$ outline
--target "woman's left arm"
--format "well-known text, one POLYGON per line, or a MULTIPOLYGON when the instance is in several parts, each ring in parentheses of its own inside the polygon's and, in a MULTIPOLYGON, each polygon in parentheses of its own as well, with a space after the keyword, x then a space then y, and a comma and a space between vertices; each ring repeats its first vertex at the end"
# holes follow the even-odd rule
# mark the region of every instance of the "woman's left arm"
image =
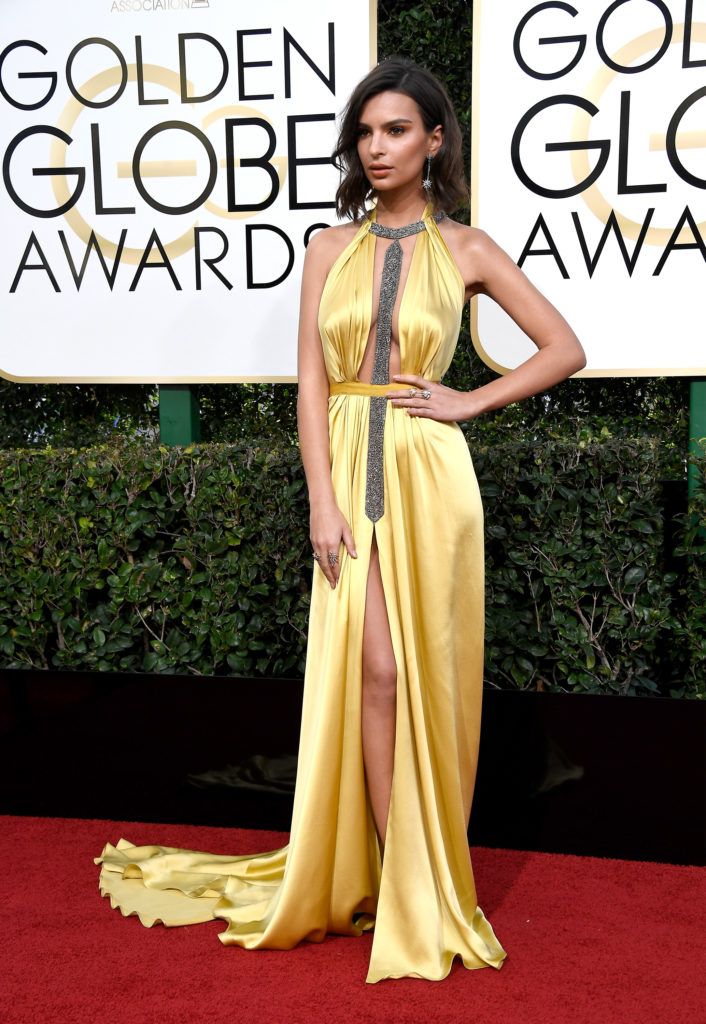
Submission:
POLYGON ((398 374, 391 379, 398 383, 431 390, 431 398, 389 397, 393 405, 406 406, 410 415, 422 415, 441 420, 471 419, 487 411, 499 408, 546 390, 586 366, 585 353, 576 335, 561 314, 533 284, 511 258, 484 232, 474 228, 474 237, 465 254, 464 277, 473 283, 474 294, 486 294, 499 304, 537 346, 538 351, 512 371, 471 392, 457 391, 438 383, 428 383, 420 375, 398 374))

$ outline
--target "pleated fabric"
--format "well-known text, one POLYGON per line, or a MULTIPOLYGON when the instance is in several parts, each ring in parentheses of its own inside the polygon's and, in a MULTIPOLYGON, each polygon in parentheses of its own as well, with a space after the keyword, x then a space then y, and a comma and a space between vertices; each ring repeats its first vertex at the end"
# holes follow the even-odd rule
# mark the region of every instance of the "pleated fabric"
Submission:
MULTIPOLYGON (((228 924, 218 937, 224 945, 289 950, 303 940, 322 941, 328 933, 355 936, 374 930, 366 983, 407 976, 439 981, 447 975, 457 954, 467 968, 501 967, 506 954, 478 903, 467 837, 477 767, 482 699, 484 596, 483 508, 468 446, 458 424, 407 415, 404 408, 387 405, 384 439, 385 513, 375 525, 364 514, 370 395, 380 391, 356 380, 370 333, 376 239, 365 222, 331 268, 320 301, 319 326, 330 385, 329 420, 331 470, 335 496, 356 540, 356 560, 342 547, 339 583, 333 591, 318 568, 314 567, 294 809, 289 845, 256 855, 229 856, 156 845, 108 844, 94 862, 101 865, 100 892, 125 915, 136 914, 145 926, 190 924, 220 918, 228 924), (397 713, 392 790, 382 866, 365 779, 361 735, 362 651, 366 588, 374 531, 397 670, 397 713)), ((424 230, 416 236, 397 319, 402 371, 438 381, 451 363, 457 341, 465 289, 460 273, 427 206, 424 230)))

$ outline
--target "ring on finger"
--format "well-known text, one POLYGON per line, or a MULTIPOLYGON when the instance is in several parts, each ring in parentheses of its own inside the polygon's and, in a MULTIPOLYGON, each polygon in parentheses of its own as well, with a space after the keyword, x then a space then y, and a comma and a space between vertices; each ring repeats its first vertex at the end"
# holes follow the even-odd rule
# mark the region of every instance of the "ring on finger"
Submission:
POLYGON ((416 388, 411 388, 408 393, 408 395, 411 399, 411 397, 416 397, 417 393, 417 392, 416 388))
POLYGON ((423 399, 427 399, 428 400, 431 396, 431 392, 429 389, 425 389, 421 391, 420 390, 420 394, 423 399))
POLYGON ((333 551, 328 551, 328 562, 331 567, 338 562, 339 558, 337 552, 333 551))

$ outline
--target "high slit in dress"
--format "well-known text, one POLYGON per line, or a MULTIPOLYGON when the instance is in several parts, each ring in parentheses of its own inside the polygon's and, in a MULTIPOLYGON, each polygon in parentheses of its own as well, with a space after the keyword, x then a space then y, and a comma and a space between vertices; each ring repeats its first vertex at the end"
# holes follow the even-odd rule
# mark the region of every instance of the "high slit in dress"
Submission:
MULTIPOLYGON (((134 913, 147 928, 158 922, 171 927, 221 918, 228 925, 218 936, 222 943, 246 948, 291 949, 303 940, 323 941, 328 933, 355 936, 374 931, 366 982, 405 977, 439 980, 447 976, 457 954, 467 968, 501 967, 506 954, 478 903, 467 835, 478 760, 482 691, 484 602, 483 508, 467 442, 458 424, 410 414, 388 403, 383 436, 384 514, 374 523, 365 514, 369 399, 403 384, 370 385, 357 378, 371 330, 376 238, 370 231, 374 210, 331 267, 320 300, 319 327, 330 388, 328 409, 332 482, 337 503, 350 525, 359 557, 351 558, 342 546, 339 583, 334 590, 314 565, 296 785, 290 841, 280 849, 253 855, 220 855, 159 845, 106 844, 100 856, 100 892, 126 916, 134 913), (374 530, 397 673, 396 725, 392 789, 382 862, 365 780, 361 733, 362 645, 367 578, 374 530)), ((463 280, 428 206, 410 256, 396 322, 402 371, 438 381, 448 368, 456 347, 465 292, 463 280)))

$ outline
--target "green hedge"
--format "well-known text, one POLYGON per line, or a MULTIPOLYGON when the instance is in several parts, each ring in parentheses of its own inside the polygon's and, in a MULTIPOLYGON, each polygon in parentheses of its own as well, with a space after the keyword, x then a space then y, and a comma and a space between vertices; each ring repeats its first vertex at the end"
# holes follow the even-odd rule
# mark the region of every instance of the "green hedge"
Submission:
POLYGON ((679 596, 681 607, 675 622, 675 643, 685 645, 687 670, 685 675, 686 685, 684 693, 674 693, 679 696, 704 695, 706 688, 706 445, 702 442, 704 454, 701 458, 691 457, 702 485, 693 497, 688 511, 676 516, 679 528, 677 555, 685 561, 679 596))
MULTIPOLYGON (((127 440, 89 450, 0 451, 0 666, 127 671, 295 675, 303 672, 312 563, 308 535, 308 503, 298 450, 262 439, 236 445, 196 445, 183 449, 127 440)), ((706 548, 696 523, 706 524, 706 500, 674 523, 665 522, 659 480, 664 460, 663 446, 647 438, 573 444, 565 441, 479 446, 470 443, 486 509, 487 563, 487 682, 496 687, 704 696, 705 657, 706 548), (677 542, 664 542, 674 526, 677 542)))

